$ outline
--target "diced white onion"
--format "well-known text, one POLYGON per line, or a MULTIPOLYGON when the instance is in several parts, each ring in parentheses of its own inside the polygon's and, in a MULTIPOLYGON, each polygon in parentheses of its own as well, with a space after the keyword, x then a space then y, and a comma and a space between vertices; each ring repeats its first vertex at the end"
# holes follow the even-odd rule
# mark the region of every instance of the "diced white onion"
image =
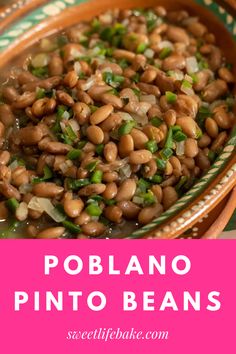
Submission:
POLYGON ((152 49, 149 48, 145 50, 144 54, 147 58, 152 59, 153 58, 155 53, 152 49))
POLYGON ((147 115, 141 115, 143 116, 133 113, 132 116, 135 121, 141 126, 144 126, 148 124, 148 119, 147 115))
POLYGON ((11 170, 13 170, 19 166, 18 162, 19 161, 15 160, 8 166, 11 170))
POLYGON ((51 201, 47 198, 33 197, 29 203, 28 206, 28 208, 36 211, 42 212, 46 212, 54 221, 59 223, 60 222, 64 221, 65 217, 56 209, 55 208, 51 201))
POLYGON ((130 177, 132 173, 131 168, 129 164, 126 165, 119 170, 119 174, 121 181, 122 181, 130 177))
POLYGON ((68 122, 68 123, 71 127, 72 129, 75 133, 79 131, 80 129, 80 127, 78 123, 75 119, 70 119, 68 122))
POLYGON ((185 141, 180 141, 182 142, 176 142, 176 154, 177 156, 181 156, 184 155, 185 149, 185 141))
POLYGON ((218 100, 214 101, 214 102, 210 104, 209 109, 210 107, 210 111, 212 111, 217 107, 223 105, 225 105, 226 104, 224 100, 218 100))
POLYGON ((30 184, 22 184, 19 188, 19 192, 22 194, 26 194, 32 191, 32 185, 30 184))
POLYGON ((185 85, 181 85, 181 91, 187 95, 191 96, 194 95, 194 92, 192 88, 184 86, 185 85))
POLYGON ((179 70, 174 70, 176 71, 171 71, 169 72, 169 76, 173 77, 175 80, 182 81, 184 77, 184 76, 183 72, 179 70))
POLYGON ((197 63, 196 57, 193 56, 191 57, 186 58, 186 69, 188 74, 192 74, 198 72, 199 70, 198 61, 197 63))
POLYGON ((133 118, 129 113, 125 112, 118 112, 118 113, 122 119, 122 120, 127 121, 133 120, 133 118))
POLYGON ((53 41, 47 38, 43 38, 40 43, 40 47, 42 50, 50 52, 51 51, 55 50, 57 46, 55 45, 57 44, 53 43, 53 41))
POLYGON ((79 49, 73 48, 71 50, 71 58, 72 60, 80 57, 83 56, 83 53, 78 50, 79 49))
POLYGON ((42 54, 38 54, 32 58, 31 63, 34 68, 38 68, 47 66, 49 62, 49 56, 45 53, 40 53, 42 54))
POLYGON ((136 196, 134 196, 132 201, 136 204, 141 205, 144 203, 144 199, 140 197, 136 196))
POLYGON ((62 118, 66 120, 68 120, 70 116, 69 112, 68 111, 64 111, 63 115, 62 113, 62 118))
POLYGON ((158 48, 161 50, 165 48, 171 48, 169 49, 174 50, 174 46, 173 45, 170 41, 166 40, 162 41, 158 43, 158 48))
POLYGON ((74 69, 77 75, 79 75, 81 73, 82 69, 81 65, 79 61, 76 61, 74 64, 74 69))
POLYGON ((153 95, 141 95, 140 97, 140 101, 142 102, 146 102, 152 104, 152 105, 156 104, 156 97, 153 95))
POLYGON ((21 202, 18 207, 15 214, 16 218, 20 221, 23 221, 27 219, 28 215, 28 207, 27 203, 23 202, 21 202))

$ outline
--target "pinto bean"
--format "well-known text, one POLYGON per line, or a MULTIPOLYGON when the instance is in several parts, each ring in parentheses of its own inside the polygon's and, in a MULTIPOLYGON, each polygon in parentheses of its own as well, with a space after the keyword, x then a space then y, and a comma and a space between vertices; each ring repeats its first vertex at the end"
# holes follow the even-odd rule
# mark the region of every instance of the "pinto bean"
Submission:
POLYGON ((222 79, 218 79, 213 81, 206 86, 203 91, 203 99, 208 102, 210 102, 210 103, 227 93, 228 87, 225 81, 221 80, 222 79))
POLYGON ((107 219, 115 223, 121 223, 122 219, 122 209, 117 206, 113 205, 111 206, 107 206, 104 210, 104 214, 107 219))
POLYGON ((109 116, 113 111, 113 106, 110 104, 106 105, 105 105, 99 108, 91 115, 90 119, 90 123, 94 125, 100 124, 102 122, 109 117, 109 116))
POLYGON ((30 91, 30 92, 34 91, 38 88, 41 88, 47 90, 45 91, 50 91, 54 88, 58 87, 60 84, 62 80, 60 76, 52 76, 52 77, 34 82, 28 83, 22 86, 23 91, 30 91))
POLYGON ((147 69, 146 69, 142 75, 141 74, 140 80, 145 83, 147 83, 147 84, 152 82, 156 79, 157 73, 157 71, 155 69, 149 68, 147 69))
MULTIPOLYGON (((218 151, 225 143, 228 137, 226 132, 222 131, 224 132, 219 133, 219 134, 212 144, 211 146, 211 150, 214 151, 218 151)), ((199 166, 200 168, 202 167, 200 166, 199 166)))
POLYGON ((54 154, 58 154, 62 155, 66 154, 71 150, 71 146, 60 142, 54 141, 48 141, 44 144, 39 146, 40 149, 49 153, 54 154))
POLYGON ((35 101, 32 107, 32 113, 37 117, 42 117, 43 115, 52 114, 54 111, 56 107, 56 103, 55 99, 51 98, 52 99, 47 98, 43 98, 41 99, 37 99, 39 100, 35 101))
POLYGON ((0 194, 2 194, 5 198, 9 199, 10 198, 14 198, 18 200, 22 199, 21 198, 21 196, 18 190, 13 186, 7 182, 3 181, 4 182, 0 182, 0 194))
POLYGON ((145 147, 145 145, 148 141, 149 140, 146 134, 142 133, 144 132, 138 129, 134 128, 133 128, 130 133, 133 139, 134 147, 136 149, 144 149, 145 147))
POLYGON ((118 148, 120 157, 124 158, 125 157, 130 155, 130 154, 134 149, 134 142, 132 136, 129 134, 127 134, 120 137, 120 140, 118 144, 118 148))
POLYGON ((171 156, 169 160, 169 161, 171 164, 173 168, 173 174, 177 177, 181 176, 181 163, 177 156, 171 156))
POLYGON ((93 194, 101 194, 105 191, 106 187, 106 185, 101 183, 96 183, 98 184, 91 184, 80 189, 79 193, 79 196, 89 196, 93 194))
POLYGON ((210 71, 205 69, 200 71, 195 74, 196 76, 196 83, 193 84, 193 87, 196 92, 202 91, 205 87, 207 84, 210 77, 210 71))
POLYGON ((164 135, 162 131, 158 128, 154 126, 151 125, 147 125, 143 127, 143 131, 150 140, 156 140, 158 144, 159 143, 164 139, 164 135))
POLYGON ((163 118, 168 127, 174 126, 176 122, 176 114, 175 110, 171 109, 167 110, 163 115, 163 118))
POLYGON ((0 180, 7 181, 5 182, 10 182, 11 178, 11 169, 4 165, 0 165, 0 180))
POLYGON ((91 217, 86 211, 82 211, 80 215, 74 219, 74 223, 77 225, 81 225, 79 226, 86 224, 91 221, 91 217))
POLYGON ((82 125, 83 124, 87 122, 88 122, 89 117, 91 113, 91 111, 88 105, 82 102, 76 102, 73 106, 72 108, 74 113, 75 118, 78 122, 78 123, 82 125))
POLYGON ((189 36, 186 31, 180 27, 174 26, 168 26, 166 33, 167 37, 170 41, 183 43, 187 45, 189 45, 190 41, 189 36))
POLYGON ((195 159, 196 165, 203 171, 207 170, 210 166, 210 162, 208 158, 203 152, 202 150, 199 150, 199 152, 195 159))
POLYGON ((117 202, 131 200, 135 193, 136 189, 136 183, 134 179, 129 178, 125 180, 124 180, 118 189, 118 192, 115 198, 117 202))
POLYGON ((198 141, 198 145, 200 148, 204 148, 208 146, 209 144, 210 146, 211 140, 211 139, 205 132, 200 139, 198 141))
POLYGON ((121 124, 122 120, 121 116, 118 113, 114 113, 112 114, 100 124, 100 128, 105 132, 108 132, 113 130, 119 126, 121 124))
POLYGON ((200 131, 201 131, 196 122, 191 118, 186 116, 184 117, 177 118, 176 124, 180 126, 185 134, 190 138, 197 139, 200 131))
POLYGON ((171 91, 172 93, 175 89, 174 79, 171 77, 166 75, 163 71, 159 70, 157 70, 156 84, 159 88, 162 94, 165 94, 166 91, 171 91))
POLYGON ((94 237, 100 236, 104 233, 106 229, 105 225, 100 222, 95 221, 91 221, 87 223, 83 225, 82 224, 82 229, 83 233, 84 233, 89 236, 94 237))
POLYGON ((162 64, 162 68, 164 71, 173 70, 178 70, 176 69, 182 70, 185 68, 186 64, 186 62, 184 56, 177 54, 173 54, 163 60, 162 64))
POLYGON ((156 97, 160 97, 160 89, 155 85, 148 84, 146 83, 141 82, 137 84, 137 87, 143 92, 144 92, 149 95, 155 95, 156 97))
POLYGON ((60 237, 64 234, 65 230, 65 228, 63 227, 49 227, 51 228, 47 228, 41 231, 37 234, 37 238, 44 239, 56 239, 60 237))
POLYGON ((23 145, 29 146, 32 145, 36 145, 43 137, 43 133, 39 126, 28 126, 20 129, 19 132, 20 143, 23 145))
POLYGON ((23 109, 27 107, 32 105, 36 99, 36 93, 34 92, 27 92, 27 91, 22 94, 22 95, 17 97, 13 104, 13 108, 19 109, 23 109))
POLYGON ((28 215, 28 207, 26 203, 25 202, 21 202, 16 210, 15 215, 17 220, 21 221, 25 221, 27 219, 28 215))
POLYGON ((174 187, 170 186, 166 186, 168 187, 163 188, 163 197, 162 202, 165 210, 169 209, 178 199, 178 195, 174 187))
POLYGON ((86 104, 87 105, 92 105, 94 102, 92 98, 88 95, 89 94, 81 90, 77 90, 77 96, 79 100, 80 101, 86 104))
POLYGON ((15 117, 12 111, 10 106, 6 104, 0 104, 0 121, 7 127, 12 126, 15 122, 15 117))
POLYGON ((139 223, 144 225, 150 223, 153 219, 158 217, 162 214, 163 210, 163 206, 161 204, 157 203, 152 206, 146 207, 142 209, 139 213, 138 218, 139 223))
POLYGON ((119 176, 117 172, 115 171, 111 171, 109 172, 104 172, 103 177, 103 181, 107 183, 113 182, 118 180, 119 178, 119 176))
POLYGON ((123 71, 121 67, 118 64, 110 62, 106 62, 102 64, 99 67, 100 70, 102 71, 106 71, 107 70, 103 70, 108 68, 116 75, 122 75, 123 71))
POLYGON ((131 220, 136 218, 140 210, 140 207, 136 205, 136 204, 131 201, 121 201, 117 203, 117 205, 121 210, 124 217, 129 220, 131 219, 131 220))
POLYGON ((0 151, 0 165, 7 165, 9 163, 11 156, 9 152, 10 151, 4 150, 6 151, 0 151))
POLYGON ((205 121, 205 127, 206 131, 209 136, 209 137, 214 138, 216 138, 217 137, 219 133, 219 129, 217 124, 215 120, 212 118, 208 117, 205 121))
POLYGON ((63 66, 63 62, 60 56, 56 54, 52 55, 52 56, 48 66, 50 76, 60 76, 62 75, 64 70, 63 66))
POLYGON ((103 153, 105 158, 107 161, 108 162, 113 162, 117 159, 118 151, 117 145, 113 142, 110 142, 105 145, 103 153))
POLYGON ((188 157, 192 158, 196 156, 198 153, 198 145, 196 140, 191 138, 187 138, 185 142, 185 156, 188 157))
POLYGON ((180 94, 181 95, 178 95, 176 103, 174 104, 174 108, 179 115, 185 115, 195 118, 198 112, 198 104, 194 97, 189 96, 180 94))
POLYGON ((123 107, 123 103, 121 99, 117 96, 113 94, 109 93, 103 93, 100 98, 103 103, 106 104, 111 104, 114 108, 121 109, 123 107))
POLYGON ((106 188, 102 195, 103 197, 104 198, 109 200, 115 198, 116 195, 118 190, 117 186, 115 182, 109 182, 111 183, 107 183, 106 188))
POLYGON ((135 58, 135 54, 132 52, 127 50, 119 49, 115 49, 113 52, 113 57, 116 59, 126 59, 127 61, 132 62, 135 58))
POLYGON ((222 106, 218 106, 220 107, 216 107, 213 112, 214 114, 214 119, 218 126, 223 129, 230 129, 232 126, 232 122, 229 115, 227 113, 224 107, 222 106))
POLYGON ((228 83, 233 83, 235 81, 233 73, 227 68, 225 67, 221 67, 218 71, 219 76, 220 78, 228 83))
POLYGON ((83 201, 80 199, 74 199, 70 200, 65 200, 64 205, 64 209, 66 214, 71 218, 75 218, 79 216, 83 209, 84 205, 83 201))
POLYGON ((74 88, 76 85, 78 80, 78 76, 76 72, 73 70, 71 71, 69 71, 65 76, 63 81, 66 86, 70 88, 74 88))
POLYGON ((99 127, 94 125, 92 125, 88 127, 86 133, 88 138, 93 144, 97 145, 102 143, 104 139, 104 134, 103 130, 99 127))
POLYGON ((147 163, 145 164, 144 169, 144 174, 143 172, 144 177, 148 178, 152 177, 156 174, 157 170, 157 165, 155 160, 153 159, 152 159, 147 163))
POLYGON ((138 165, 141 164, 145 164, 149 162, 152 158, 152 154, 149 150, 143 149, 139 150, 133 151, 129 154, 129 162, 132 164, 138 165))
POLYGON ((2 95, 5 100, 9 103, 13 103, 19 96, 19 94, 17 90, 17 89, 12 86, 6 86, 2 88, 2 95))
POLYGON ((204 36, 205 33, 206 35, 207 30, 206 26, 199 22, 191 22, 187 27, 188 30, 196 37, 200 38, 204 36))
POLYGON ((25 167, 23 166, 18 166, 12 171, 11 178, 11 182, 14 186, 19 187, 20 185, 29 183, 29 174, 25 167))
POLYGON ((67 93, 61 90, 58 90, 56 93, 58 99, 62 104, 67 106, 72 107, 74 104, 75 103, 73 98, 67 93))
POLYGON ((32 189, 32 193, 36 196, 39 197, 52 198, 60 196, 63 193, 64 189, 63 187, 59 186, 54 183, 48 182, 42 182, 35 184, 32 189))
POLYGON ((151 188, 152 193, 154 194, 158 202, 160 203, 162 202, 163 194, 162 189, 160 185, 153 185, 151 188))

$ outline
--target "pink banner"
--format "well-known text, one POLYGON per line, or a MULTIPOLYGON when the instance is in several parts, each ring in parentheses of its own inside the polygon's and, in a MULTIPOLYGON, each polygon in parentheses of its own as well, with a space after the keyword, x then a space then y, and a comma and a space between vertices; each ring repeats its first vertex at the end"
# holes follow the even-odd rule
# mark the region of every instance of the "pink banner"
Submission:
POLYGON ((235 275, 236 264, 235 249, 235 241, 172 241, 84 240, 39 241, 19 240, 1 240, 0 267, 1 271, 0 288, 0 352, 5 354, 80 353, 85 354, 95 352, 101 354, 112 353, 156 353, 171 354, 175 353, 188 354, 202 353, 227 354, 235 353, 235 320, 236 316, 235 295, 236 288, 235 275))

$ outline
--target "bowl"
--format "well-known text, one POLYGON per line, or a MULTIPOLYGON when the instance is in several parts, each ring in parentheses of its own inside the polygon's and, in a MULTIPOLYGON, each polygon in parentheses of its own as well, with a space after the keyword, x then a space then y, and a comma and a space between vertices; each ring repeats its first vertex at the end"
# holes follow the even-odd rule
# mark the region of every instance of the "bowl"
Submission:
MULTIPOLYGON (((192 14, 197 14, 200 18, 216 36, 218 45, 222 48, 227 59, 231 62, 235 62, 236 52, 236 18, 233 6, 235 1, 223 2, 214 2, 210 0, 170 0, 166 1, 156 0, 125 0, 115 1, 102 0, 98 1, 74 0, 49 1, 37 0, 31 1, 23 0, 4 7, 0 13, 0 66, 2 67, 24 50, 40 39, 74 25, 80 21, 88 19, 110 8, 118 7, 120 8, 143 7, 163 5, 168 9, 186 9, 192 14)), ((233 129, 227 143, 222 152, 206 174, 180 199, 169 209, 149 224, 132 233, 129 237, 133 239, 142 238, 169 239, 184 237, 189 238, 209 238, 216 237, 224 227, 234 210, 236 201, 235 194, 229 200, 229 194, 236 184, 236 157, 235 153, 236 139, 236 129, 233 129), (206 231, 210 227, 209 232, 206 231)), ((236 72, 236 66, 233 71, 236 72)))

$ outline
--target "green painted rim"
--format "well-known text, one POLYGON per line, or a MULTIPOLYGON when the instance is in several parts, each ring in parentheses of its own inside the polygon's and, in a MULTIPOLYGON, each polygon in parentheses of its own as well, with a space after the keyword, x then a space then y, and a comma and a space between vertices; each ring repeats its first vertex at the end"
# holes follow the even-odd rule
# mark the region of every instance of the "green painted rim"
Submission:
MULTIPOLYGON (((128 238, 140 238, 150 231, 168 220, 182 210, 203 192, 216 176, 222 171, 229 161, 236 146, 236 129, 234 129, 229 140, 224 148, 222 153, 204 176, 180 199, 170 209, 165 212, 158 218, 154 220, 150 223, 131 234, 128 238)), ((58 14, 67 8, 86 2, 88 0, 63 0, 57 1, 51 1, 31 12, 7 29, 0 37, 0 52, 3 51, 23 34, 44 20, 58 14)), ((218 17, 232 35, 232 36, 236 41, 236 20, 222 7, 211 0, 195 0, 195 2, 207 8, 218 17)))

